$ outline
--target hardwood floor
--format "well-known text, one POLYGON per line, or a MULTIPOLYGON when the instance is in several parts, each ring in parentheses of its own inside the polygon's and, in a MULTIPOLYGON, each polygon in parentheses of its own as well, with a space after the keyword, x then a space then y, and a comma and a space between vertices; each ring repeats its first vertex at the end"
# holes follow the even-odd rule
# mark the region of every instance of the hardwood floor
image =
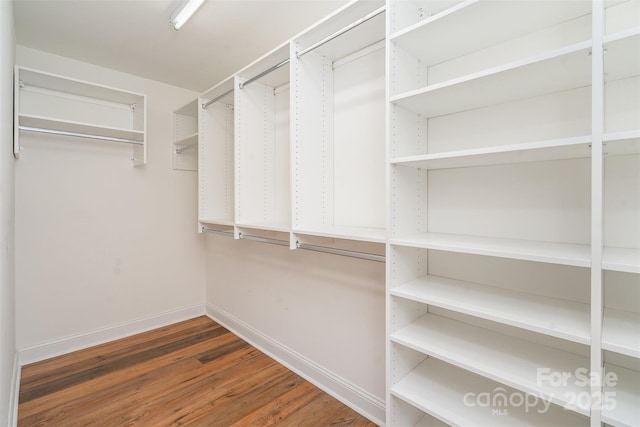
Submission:
POLYGON ((243 341, 216 323, 204 316, 141 334, 22 367, 18 420, 18 426, 167 426, 180 425, 203 426, 376 426, 368 420, 243 341))

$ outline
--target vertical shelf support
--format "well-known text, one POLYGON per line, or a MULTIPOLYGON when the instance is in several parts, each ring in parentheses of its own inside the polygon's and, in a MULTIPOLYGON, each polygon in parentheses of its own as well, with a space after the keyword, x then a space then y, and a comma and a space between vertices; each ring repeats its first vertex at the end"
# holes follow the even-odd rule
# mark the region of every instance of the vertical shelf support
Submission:
POLYGON ((591 225, 591 330, 590 365, 591 375, 598 379, 591 387, 592 403, 590 423, 591 427, 601 427, 601 409, 598 404, 602 402, 603 385, 602 383, 603 375, 602 332, 603 312, 602 264, 603 244, 603 141, 604 99, 604 62, 603 58, 604 20, 604 6, 601 0, 593 1, 592 22, 592 152, 591 225))

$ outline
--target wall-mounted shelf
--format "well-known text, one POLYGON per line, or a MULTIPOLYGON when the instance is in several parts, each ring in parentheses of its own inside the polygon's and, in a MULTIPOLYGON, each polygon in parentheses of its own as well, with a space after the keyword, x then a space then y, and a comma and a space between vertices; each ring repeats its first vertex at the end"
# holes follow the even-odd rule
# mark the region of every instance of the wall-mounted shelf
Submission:
POLYGON ((173 112, 173 124, 172 153, 173 169, 180 170, 194 171, 198 170, 198 150, 196 150, 198 143, 198 99, 195 99, 173 112))
POLYGON ((497 322, 564 339, 583 344, 590 344, 589 304, 581 303, 474 283, 434 276, 425 276, 393 288, 390 293, 394 296, 497 322), (541 312, 545 313, 544 317, 539 316, 541 312))
POLYGON ((53 134, 65 137, 76 137, 90 140, 109 141, 133 145, 132 161, 134 166, 146 163, 146 99, 144 95, 95 84, 66 77, 22 67, 15 67, 15 115, 14 154, 18 158, 21 150, 20 136, 28 132, 53 134))
MULTIPOLYGON (((578 369, 588 369, 589 363, 587 358, 474 326, 435 315, 426 314, 391 334, 391 341, 493 380, 567 408, 577 402, 572 402, 568 396, 578 395, 589 390, 586 384, 581 386, 571 382, 558 386, 553 386, 548 382, 539 381, 537 370, 530 367, 535 366, 548 368, 553 372, 574 372, 578 369), (480 361, 477 355, 482 355, 480 361)), ((582 415, 589 415, 590 408, 582 402, 573 409, 582 415)))
MULTIPOLYGON (((588 420, 577 415, 573 415, 551 405, 546 413, 542 414, 535 410, 526 410, 525 406, 504 408, 508 412, 495 412, 503 408, 474 404, 465 405, 465 395, 471 403, 477 403, 473 398, 483 394, 490 393, 495 390, 503 391, 507 397, 519 392, 501 384, 467 372, 434 358, 426 358, 402 378, 399 378, 391 388, 392 399, 398 398, 423 412, 415 415, 420 417, 424 414, 429 414, 450 425, 495 425, 497 416, 504 425, 513 425, 516 419, 520 425, 527 426, 549 425, 560 426, 589 426, 588 420)), ((403 424, 393 423, 393 416, 390 425, 413 425, 417 420, 403 424)), ((397 418, 406 418, 399 414, 397 418)))
POLYGON ((611 393, 615 400, 615 408, 603 408, 602 421, 615 427, 631 427, 638 424, 638 409, 640 406, 640 373, 636 370, 628 369, 611 364, 605 364, 605 371, 616 373, 618 379, 616 386, 605 386, 604 393, 611 393))

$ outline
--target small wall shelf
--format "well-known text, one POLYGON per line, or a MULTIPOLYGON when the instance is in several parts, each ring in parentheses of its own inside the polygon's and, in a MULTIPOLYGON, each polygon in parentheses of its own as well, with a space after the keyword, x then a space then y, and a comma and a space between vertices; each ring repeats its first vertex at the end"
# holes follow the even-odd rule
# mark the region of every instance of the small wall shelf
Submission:
POLYGON ((172 151, 173 169, 180 170, 194 171, 198 170, 198 152, 197 148, 198 142, 198 101, 197 99, 190 102, 177 110, 173 114, 173 140, 172 151))
POLYGON ((131 144, 133 148, 132 162, 135 167, 146 163, 146 95, 134 93, 23 67, 15 67, 15 112, 14 155, 18 158, 21 150, 20 137, 24 132, 34 132, 97 140, 131 144))

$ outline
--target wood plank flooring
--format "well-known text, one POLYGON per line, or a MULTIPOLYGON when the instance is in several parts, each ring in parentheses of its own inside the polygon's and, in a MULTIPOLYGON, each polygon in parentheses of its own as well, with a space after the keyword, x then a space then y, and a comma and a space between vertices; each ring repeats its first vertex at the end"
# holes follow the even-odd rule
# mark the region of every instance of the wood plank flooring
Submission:
POLYGON ((350 426, 375 427, 371 422, 245 342, 218 324, 204 316, 141 334, 22 367, 18 416, 18 426, 175 426, 179 425, 202 426, 350 426))

